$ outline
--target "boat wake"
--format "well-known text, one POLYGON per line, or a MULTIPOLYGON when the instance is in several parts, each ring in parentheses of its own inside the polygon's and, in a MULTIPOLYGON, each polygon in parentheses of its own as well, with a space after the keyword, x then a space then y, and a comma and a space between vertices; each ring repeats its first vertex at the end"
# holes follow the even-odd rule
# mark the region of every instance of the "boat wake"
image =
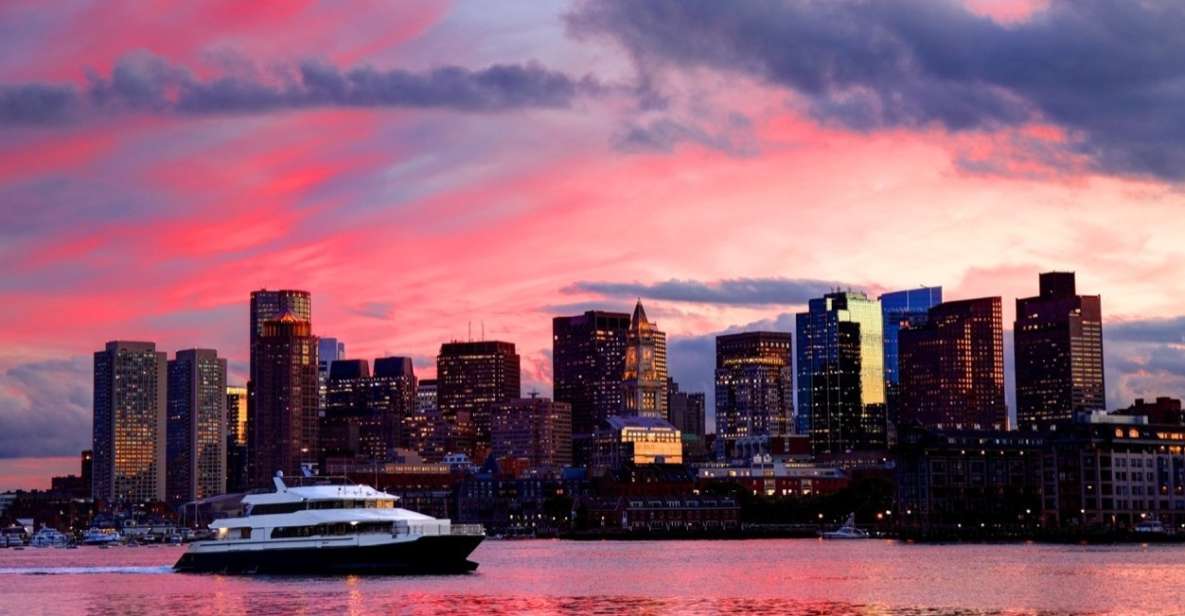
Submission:
POLYGON ((82 567, 0 567, 0 576, 5 575, 74 575, 97 574, 164 574, 173 572, 172 566, 104 566, 82 567))

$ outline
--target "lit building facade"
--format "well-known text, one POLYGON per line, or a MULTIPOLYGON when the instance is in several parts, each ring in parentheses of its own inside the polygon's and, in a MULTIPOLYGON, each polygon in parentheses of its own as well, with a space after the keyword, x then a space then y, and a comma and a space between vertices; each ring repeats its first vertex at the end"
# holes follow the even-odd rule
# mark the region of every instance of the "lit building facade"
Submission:
POLYGON ((664 419, 642 416, 613 416, 604 420, 595 435, 594 467, 608 469, 621 469, 628 465, 683 464, 682 437, 680 431, 664 419))
POLYGON ((227 470, 227 492, 239 492, 247 490, 250 484, 247 468, 248 443, 247 430, 248 421, 247 408, 247 388, 243 386, 226 386, 227 470))
POLYGON ((338 359, 332 363, 325 390, 324 407, 319 426, 319 447, 322 461, 330 457, 380 459, 385 458, 385 446, 381 452, 375 452, 376 446, 381 446, 379 421, 370 404, 371 391, 370 368, 367 360, 349 359, 338 359))
POLYGON ((665 333, 657 329, 656 325, 648 320, 640 300, 636 305, 627 335, 622 383, 622 415, 648 417, 664 419, 668 417, 667 404, 667 346, 665 333))
POLYGON ((262 323, 262 331, 252 348, 251 382, 252 386, 248 416, 249 447, 248 458, 252 486, 269 486, 276 471, 282 471, 287 475, 300 476, 302 465, 313 465, 317 462, 319 420, 319 389, 317 375, 317 346, 310 322, 290 312, 262 323))
POLYGON ((620 413, 623 405, 622 379, 625 367, 625 351, 630 323, 630 314, 599 311, 588 311, 581 315, 553 318, 553 373, 555 401, 571 404, 575 458, 582 463, 586 462, 590 453, 592 435, 599 422, 608 417, 620 413))
POLYGON ((452 451, 468 453, 474 459, 483 459, 490 449, 491 414, 493 405, 521 397, 520 358, 513 343, 496 341, 454 342, 442 344, 437 360, 437 393, 438 407, 445 422, 454 430, 452 451))
POLYGON ((318 370, 319 388, 322 407, 324 407, 327 385, 331 364, 335 361, 346 358, 345 344, 336 338, 330 337, 318 337, 318 370))
POLYGON ((188 502, 226 493, 227 479, 227 434, 226 359, 218 357, 216 350, 191 349, 176 352, 175 359, 168 361, 167 422, 167 500, 174 508, 188 502))
POLYGON ((167 398, 167 354, 157 351, 151 342, 113 341, 106 344, 105 349, 94 354, 93 439, 93 498, 110 503, 130 504, 166 500, 167 398))
POLYGON ((1086 296, 1076 294, 1074 273, 1068 272, 1050 272, 1039 274, 1039 296, 1016 299, 1016 320, 1014 326, 1017 417, 1019 425, 1024 428, 1072 418, 1075 412, 1105 409, 1101 304, 1100 295, 1086 296))
POLYGON ((716 403, 716 433, 718 439, 735 439, 750 436, 788 434, 794 432, 792 354, 792 335, 788 332, 747 332, 716 337, 715 397, 716 403))
POLYGON ((840 454, 851 451, 884 449, 887 444, 886 402, 883 362, 883 319, 879 301, 870 299, 862 293, 848 291, 831 293, 809 301, 808 312, 795 315, 798 341, 797 354, 798 432, 811 435, 815 454, 840 454))
POLYGON ((525 459, 531 468, 559 468, 570 466, 572 462, 571 405, 561 402, 554 402, 546 398, 534 397, 507 401, 495 406, 492 429, 492 444, 494 456, 499 460, 508 459, 525 459))
POLYGON ((886 293, 879 296, 882 311, 884 346, 884 363, 887 411, 890 421, 896 420, 896 403, 899 391, 898 333, 903 325, 918 326, 924 323, 930 308, 942 302, 942 287, 924 287, 886 293))
MULTIPOLYGON (((308 291, 292 289, 282 289, 276 290, 261 289, 251 292, 249 306, 249 374, 247 386, 247 416, 252 419, 257 414, 256 403, 257 371, 260 358, 258 357, 260 341, 266 323, 277 320, 285 314, 308 323, 311 336, 311 295, 308 291)), ((253 449, 257 444, 262 445, 270 436, 265 434, 257 436, 252 433, 257 422, 248 419, 248 465, 253 466, 252 458, 256 457, 253 449)), ((251 483, 257 481, 267 473, 264 485, 270 485, 270 476, 277 468, 271 471, 259 470, 261 474, 257 476, 254 469, 250 468, 247 473, 251 483)), ((320 404, 319 386, 314 393, 317 399, 316 404, 320 404)), ((313 367, 315 376, 317 368, 315 354, 313 367)), ((267 463, 274 463, 276 459, 271 459, 267 463)), ((269 366, 269 372, 275 371, 269 366)))
POLYGON ((930 309, 926 320, 920 325, 906 326, 900 330, 900 362, 898 420, 902 422, 916 422, 928 427, 939 428, 999 430, 1007 429, 1008 423, 1004 386, 1002 303, 998 296, 942 303, 930 309))

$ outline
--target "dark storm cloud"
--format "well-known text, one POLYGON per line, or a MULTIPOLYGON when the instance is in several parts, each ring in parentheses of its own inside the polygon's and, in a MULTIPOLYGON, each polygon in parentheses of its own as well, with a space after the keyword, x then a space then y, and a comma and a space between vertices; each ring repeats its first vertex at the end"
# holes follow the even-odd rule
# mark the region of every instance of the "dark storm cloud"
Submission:
POLYGON ((70 119, 77 114, 109 112, 187 113, 191 114, 248 113, 315 107, 377 107, 438 108, 477 112, 532 108, 557 108, 569 106, 577 97, 599 93, 601 87, 592 77, 574 78, 533 63, 496 65, 476 70, 452 66, 419 72, 362 67, 344 71, 320 62, 308 62, 264 79, 247 62, 240 70, 206 81, 151 54, 139 53, 123 57, 109 75, 89 74, 89 84, 83 89, 47 84, 0 85, 0 123, 14 125, 50 124, 70 119))
POLYGON ((0 375, 0 458, 75 455, 91 445, 93 376, 91 363, 88 358, 80 357, 69 360, 56 360, 22 364, 10 368, 0 375))
POLYGON ((738 72, 795 91, 815 117, 859 130, 940 125, 950 130, 991 130, 1034 121, 1055 123, 1070 135, 1069 151, 1085 156, 1097 169, 1120 174, 1150 175, 1177 180, 1185 178, 1185 41, 1185 4, 1168 2, 1054 1, 1025 21, 1005 25, 969 11, 962 3, 925 0, 874 2, 855 0, 756 0, 749 2, 658 0, 651 2, 610 0, 584 3, 568 16, 569 29, 580 38, 604 37, 619 43, 635 58, 644 82, 653 85, 662 69, 703 67, 738 72))
POLYGON ((739 305, 794 305, 806 303, 810 298, 817 297, 836 288, 848 288, 844 283, 807 279, 773 278, 735 278, 708 282, 693 280, 672 279, 655 283, 579 281, 563 289, 567 293, 593 293, 608 297, 627 298, 635 297, 659 300, 714 304, 739 305))

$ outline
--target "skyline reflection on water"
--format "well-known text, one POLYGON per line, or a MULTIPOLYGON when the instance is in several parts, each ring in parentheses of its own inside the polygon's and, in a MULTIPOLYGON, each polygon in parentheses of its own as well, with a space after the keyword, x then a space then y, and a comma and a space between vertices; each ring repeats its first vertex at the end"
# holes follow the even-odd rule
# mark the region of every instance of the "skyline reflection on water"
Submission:
POLYGON ((471 575, 408 577, 376 576, 304 577, 220 576, 171 573, 170 567, 183 548, 170 547, 0 550, 0 612, 19 614, 155 614, 159 613, 284 615, 327 614, 335 615, 469 613, 492 614, 663 614, 667 613, 738 614, 1067 614, 1122 613, 1173 614, 1185 611, 1185 546, 917 545, 887 541, 825 542, 814 540, 756 540, 750 541, 588 542, 554 541, 486 541, 473 556, 482 566, 471 575))

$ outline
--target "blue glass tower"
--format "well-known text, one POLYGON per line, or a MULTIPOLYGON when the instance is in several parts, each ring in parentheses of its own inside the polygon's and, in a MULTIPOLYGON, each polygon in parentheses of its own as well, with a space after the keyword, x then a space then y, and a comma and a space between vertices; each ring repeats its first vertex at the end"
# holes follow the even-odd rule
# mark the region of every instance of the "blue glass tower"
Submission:
POLYGON ((919 325, 925 322, 930 308, 942 303, 942 288, 938 286, 913 289, 887 293, 880 296, 883 319, 884 349, 884 366, 885 380, 891 391, 899 385, 898 334, 904 321, 914 325, 919 325))

